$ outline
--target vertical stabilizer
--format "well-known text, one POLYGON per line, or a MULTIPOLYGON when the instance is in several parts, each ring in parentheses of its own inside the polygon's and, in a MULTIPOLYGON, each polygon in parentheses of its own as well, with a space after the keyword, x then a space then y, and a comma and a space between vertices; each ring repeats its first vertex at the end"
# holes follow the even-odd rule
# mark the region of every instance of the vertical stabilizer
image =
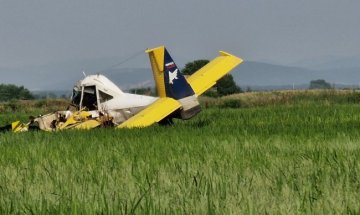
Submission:
POLYGON ((193 90, 186 80, 185 78, 179 69, 166 49, 165 48, 164 65, 164 78, 166 93, 167 97, 173 98, 177 100, 182 99, 186 97, 192 96, 195 94, 193 90))
POLYGON ((152 69, 155 82, 158 95, 161 98, 166 97, 165 85, 164 78, 164 57, 165 47, 161 46, 156 48, 146 50, 147 54, 148 53, 152 69))
POLYGON ((150 60, 156 86, 159 97, 169 97, 177 100, 182 99, 189 96, 193 96, 195 94, 193 90, 186 80, 185 78, 166 49, 164 46, 162 46, 152 49, 146 51, 149 55, 150 60))
POLYGON ((182 107, 180 113, 181 118, 186 119, 190 118, 196 114, 201 110, 200 106, 194 91, 179 69, 167 50, 164 46, 161 46, 156 48, 152 49, 146 51, 149 55, 150 60, 156 85, 157 91, 160 98, 166 97, 174 99, 181 103, 182 107))

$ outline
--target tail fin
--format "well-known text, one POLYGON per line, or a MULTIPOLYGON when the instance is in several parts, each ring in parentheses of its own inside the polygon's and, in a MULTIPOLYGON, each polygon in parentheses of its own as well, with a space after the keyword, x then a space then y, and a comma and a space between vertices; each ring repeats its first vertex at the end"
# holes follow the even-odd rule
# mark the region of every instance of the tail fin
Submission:
POLYGON ((177 100, 182 99, 186 97, 192 96, 195 94, 193 90, 179 69, 166 49, 165 48, 164 67, 164 77, 166 93, 167 97, 169 97, 173 98, 177 100))
POLYGON ((158 93, 160 97, 169 97, 178 100, 182 99, 186 97, 195 95, 193 90, 177 66, 165 47, 161 46, 147 51, 149 54, 151 64, 158 93))
POLYGON ((182 107, 181 113, 181 118, 186 119, 190 118, 196 114, 201 110, 194 91, 181 72, 168 52, 164 46, 162 46, 152 49, 146 51, 149 55, 150 60, 155 81, 157 90, 159 97, 168 97, 177 100, 181 103, 182 107))

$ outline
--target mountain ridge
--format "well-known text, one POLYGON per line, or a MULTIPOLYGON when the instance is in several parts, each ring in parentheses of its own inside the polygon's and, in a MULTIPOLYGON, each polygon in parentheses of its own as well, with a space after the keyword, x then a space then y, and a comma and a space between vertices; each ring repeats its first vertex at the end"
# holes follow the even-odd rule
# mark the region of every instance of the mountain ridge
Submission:
MULTIPOLYGON (((333 84, 354 85, 359 85, 360 81, 360 67, 336 68, 332 68, 320 70, 292 66, 288 66, 252 61, 246 61, 234 69, 231 73, 234 77, 234 79, 239 86, 243 88, 255 86, 287 86, 308 84, 311 80, 322 79, 333 84)), ((35 66, 24 68, 0 68, 1 78, 1 83, 10 83, 18 85, 22 85, 34 91, 59 90, 71 90, 73 86, 76 82, 84 77, 83 70, 87 75, 93 74, 109 65, 110 59, 101 59, 97 60, 85 61, 66 63, 66 62, 41 66, 35 66), (91 73, 87 71, 96 71, 91 73)), ((146 87, 154 85, 151 68, 125 68, 112 68, 101 72, 121 88, 126 89, 137 87, 146 87)))

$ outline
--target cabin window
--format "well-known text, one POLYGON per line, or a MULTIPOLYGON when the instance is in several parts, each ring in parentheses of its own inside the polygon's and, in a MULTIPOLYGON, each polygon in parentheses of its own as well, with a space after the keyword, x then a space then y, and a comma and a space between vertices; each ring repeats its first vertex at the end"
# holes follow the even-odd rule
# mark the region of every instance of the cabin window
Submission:
POLYGON ((99 93, 99 97, 100 103, 102 103, 110 100, 113 99, 113 96, 110 95, 100 90, 98 91, 99 93))

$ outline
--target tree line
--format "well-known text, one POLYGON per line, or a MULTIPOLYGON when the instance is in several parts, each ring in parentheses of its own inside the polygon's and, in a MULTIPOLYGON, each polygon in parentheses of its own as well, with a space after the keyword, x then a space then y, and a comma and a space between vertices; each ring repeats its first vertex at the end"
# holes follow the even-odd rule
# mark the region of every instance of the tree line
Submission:
POLYGON ((13 84, 0 84, 0 102, 8 101, 14 99, 18 99, 31 100, 35 98, 33 94, 27 89, 23 86, 17 86, 13 84))

